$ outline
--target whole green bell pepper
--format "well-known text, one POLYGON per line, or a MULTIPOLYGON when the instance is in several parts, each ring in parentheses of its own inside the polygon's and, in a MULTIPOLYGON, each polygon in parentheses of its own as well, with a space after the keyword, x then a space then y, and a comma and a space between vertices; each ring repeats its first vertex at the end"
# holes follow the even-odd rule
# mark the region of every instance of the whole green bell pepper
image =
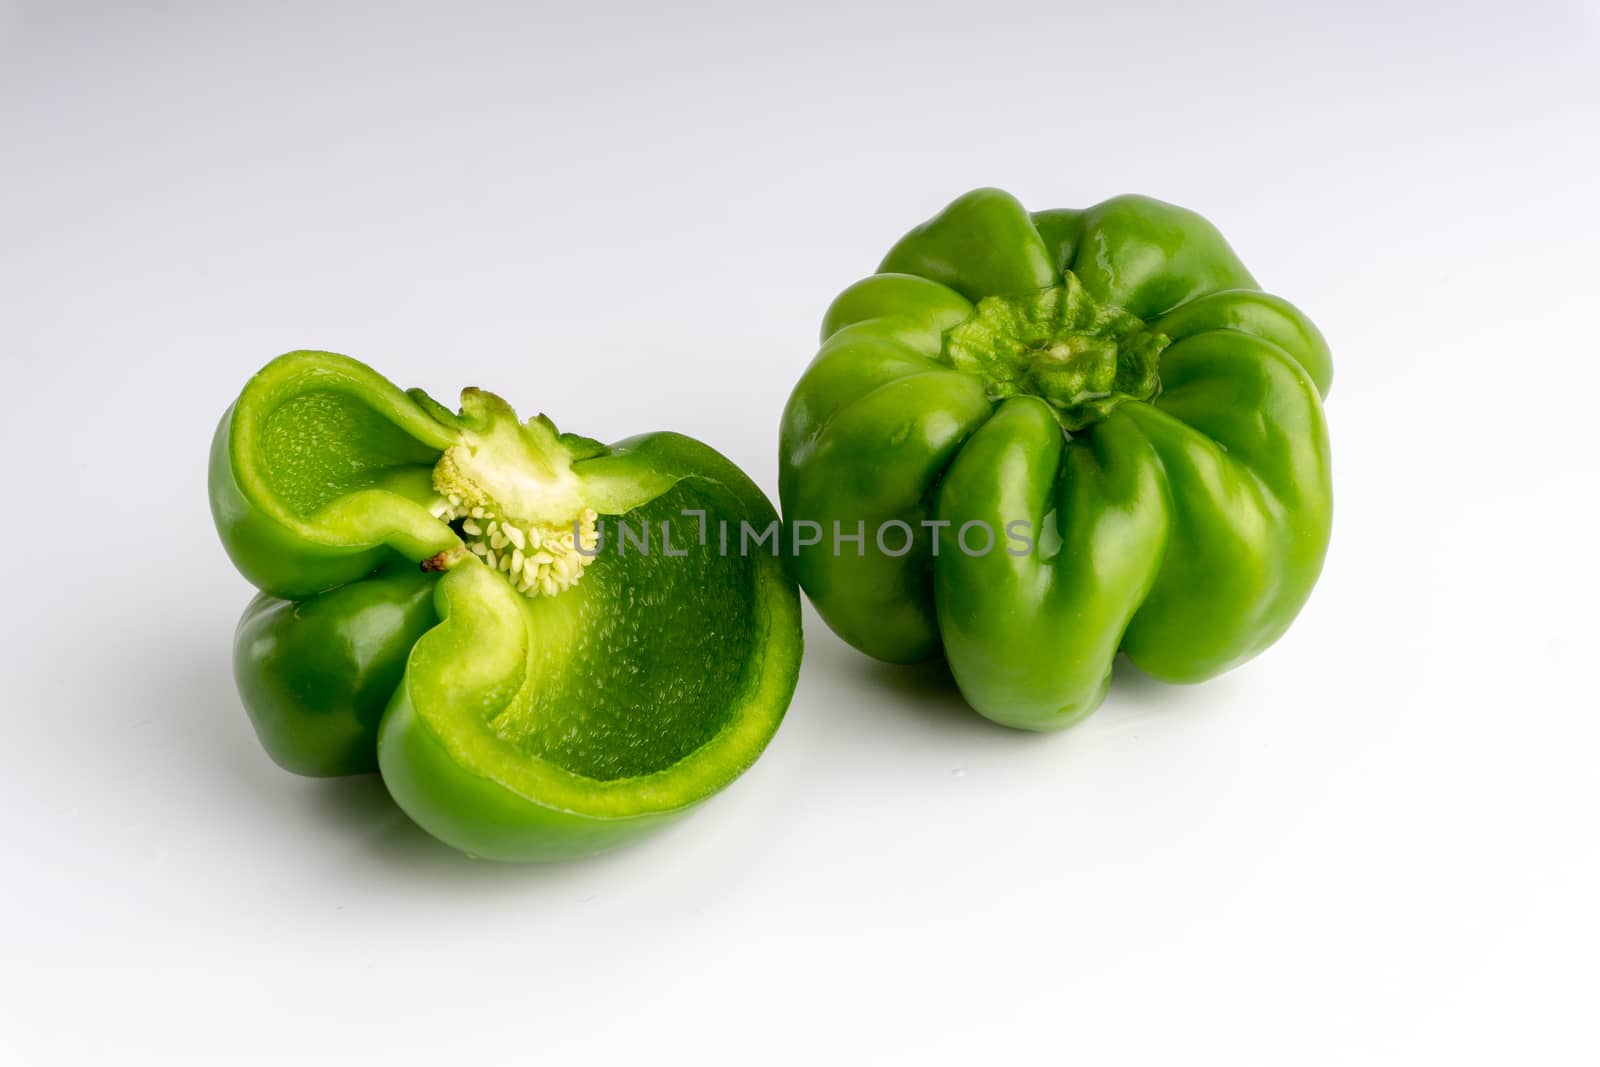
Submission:
POLYGON ((796 683, 802 641, 797 592, 774 551, 738 551, 720 533, 729 527, 776 531, 777 515, 760 490, 736 467, 703 443, 670 432, 638 436, 611 446, 558 431, 544 416, 522 422, 503 400, 477 389, 465 390, 459 415, 416 390, 405 393, 361 363, 329 352, 293 352, 271 362, 250 381, 219 424, 210 456, 210 501, 221 540, 240 572, 261 590, 240 621, 234 652, 238 689, 264 747, 285 768, 314 776, 379 771, 398 804, 428 832, 471 855, 510 860, 555 858, 597 851, 661 825, 729 784, 758 757, 780 724, 796 683))
POLYGON ((1245 661, 1278 639, 1302 607, 1322 567, 1331 527, 1330 457, 1321 399, 1332 379, 1328 347, 1314 325, 1286 301, 1263 292, 1214 227, 1190 211, 1144 197, 1122 196, 1086 209, 1029 212, 1005 192, 985 188, 964 196, 895 245, 875 274, 843 291, 824 316, 821 349, 792 392, 782 423, 780 489, 797 577, 825 621, 850 644, 885 661, 912 662, 943 653, 966 701, 992 720, 1028 729, 1055 729, 1077 721, 1102 702, 1118 650, 1154 677, 1183 683, 1204 680, 1245 661))

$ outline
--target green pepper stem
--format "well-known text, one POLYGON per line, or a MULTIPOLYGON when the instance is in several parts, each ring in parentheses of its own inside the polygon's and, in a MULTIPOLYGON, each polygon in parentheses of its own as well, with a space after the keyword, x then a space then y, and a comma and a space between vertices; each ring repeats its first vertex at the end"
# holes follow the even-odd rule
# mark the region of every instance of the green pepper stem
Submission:
POLYGON ((943 359, 957 369, 982 379, 992 400, 1021 395, 1038 396, 1051 405, 1064 429, 1075 430, 1097 422, 1126 400, 1148 400, 1159 393, 1159 356, 1170 340, 1125 311, 1096 302, 1069 270, 1061 285, 1016 296, 989 296, 978 302, 976 315, 946 332, 943 359))

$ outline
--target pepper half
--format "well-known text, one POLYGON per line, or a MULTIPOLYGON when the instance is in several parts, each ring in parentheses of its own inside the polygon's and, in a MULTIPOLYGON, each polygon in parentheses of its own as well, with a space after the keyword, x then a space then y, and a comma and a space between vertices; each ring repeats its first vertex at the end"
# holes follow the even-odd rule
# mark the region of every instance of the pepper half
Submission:
POLYGON ((1288 629, 1320 573, 1330 534, 1332 509, 1329 447, 1321 402, 1332 376, 1328 347, 1313 323, 1286 301, 1263 292, 1218 232, 1193 212, 1144 197, 1124 195, 1089 208, 1030 213, 1005 192, 987 188, 965 195, 896 244, 875 274, 843 291, 824 316, 821 349, 794 389, 781 425, 780 490, 798 580, 831 628, 858 649, 890 662, 912 662, 943 654, 966 701, 994 721, 1027 729, 1057 729, 1079 720, 1103 701, 1118 650, 1145 672, 1176 683, 1202 681, 1256 656, 1288 629))
POLYGON ((222 543, 241 573, 262 591, 242 617, 235 641, 235 674, 242 699, 266 751, 289 770, 318 776, 379 771, 398 804, 429 833, 472 855, 505 860, 552 859, 598 851, 660 826, 723 788, 754 762, 778 728, 796 683, 802 643, 797 592, 773 552, 715 536, 725 529, 776 529, 777 515, 760 490, 734 465, 700 441, 667 432, 608 445, 557 430, 543 415, 523 422, 495 395, 469 388, 455 414, 416 389, 407 394, 355 359, 304 350, 278 357, 254 377, 220 422, 211 453, 209 498, 222 543))

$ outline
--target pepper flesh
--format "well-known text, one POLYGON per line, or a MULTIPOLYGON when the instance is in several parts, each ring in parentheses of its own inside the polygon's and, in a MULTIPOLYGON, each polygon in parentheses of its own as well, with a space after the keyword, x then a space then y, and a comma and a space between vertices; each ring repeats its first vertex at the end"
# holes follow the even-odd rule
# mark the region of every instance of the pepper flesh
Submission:
POLYGON ((705 542, 644 555, 604 551, 597 522, 659 525, 689 510, 714 522, 775 523, 773 508, 744 474, 705 444, 666 432, 606 445, 559 431, 543 415, 523 423, 498 396, 469 389, 457 414, 418 392, 404 393, 357 361, 327 353, 298 352, 279 357, 253 378, 220 424, 211 455, 211 504, 225 548, 262 595, 247 608, 234 649, 239 691, 265 748, 288 769, 315 775, 379 771, 394 798, 425 830, 469 854, 500 859, 554 859, 609 847, 671 820, 729 784, 758 757, 780 723, 796 681, 801 644, 797 593, 775 557, 722 555, 705 542))
POLYGON ((895 245, 876 273, 841 293, 824 318, 821 349, 789 398, 780 437, 780 497, 793 532, 792 570, 826 622, 847 641, 877 658, 907 663, 942 654, 968 703, 992 720, 1027 729, 1057 729, 1079 720, 1102 702, 1118 650, 1146 672, 1168 681, 1197 682, 1242 663, 1278 639, 1298 613, 1320 572, 1331 527, 1330 460, 1321 400, 1332 378, 1327 346, 1313 324, 1287 302, 1263 292, 1217 231, 1194 213, 1144 197, 1119 197, 1087 209, 1028 213, 1013 197, 992 188, 967 194, 895 245), (1017 535, 989 552, 967 552, 953 536, 971 523, 1017 535), (909 550, 875 531, 910 528, 909 550), (837 552, 835 523, 847 534, 868 533, 837 552), (813 546, 797 535, 802 522, 824 532, 813 546))

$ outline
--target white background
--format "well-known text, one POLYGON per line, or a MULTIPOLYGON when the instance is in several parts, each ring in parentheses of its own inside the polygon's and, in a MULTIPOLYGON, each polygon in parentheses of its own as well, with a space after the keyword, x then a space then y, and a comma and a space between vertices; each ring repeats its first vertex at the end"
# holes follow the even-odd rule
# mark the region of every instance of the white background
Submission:
POLYGON ((972 3, 550 6, 509 13, 439 4, 329 8, 148 3, 0 5, 0 319, 6 593, 0 753, 0 1059, 7 1063, 900 1061, 1286 1064, 1595 1063, 1600 925, 1595 457, 1600 21, 1594 6, 1530 4, 1286 8, 972 3), (1167 688, 1125 670, 1093 719, 1058 737, 1014 734, 976 717, 928 675, 863 660, 808 613, 805 669, 785 726, 753 771, 675 830, 614 855, 546 869, 476 864, 430 841, 391 806, 377 780, 310 782, 279 772, 258 748, 229 679, 230 632, 250 591, 218 548, 204 498, 206 446, 217 416, 260 363, 296 346, 339 349, 441 397, 476 383, 601 439, 668 427, 707 439, 774 492, 776 421, 831 294, 871 269, 893 239, 962 191, 1001 184, 1038 209, 1138 190, 1196 208, 1220 225, 1264 285, 1306 308, 1332 340, 1336 527, 1323 581, 1289 636, 1254 663, 1199 688, 1167 688))

